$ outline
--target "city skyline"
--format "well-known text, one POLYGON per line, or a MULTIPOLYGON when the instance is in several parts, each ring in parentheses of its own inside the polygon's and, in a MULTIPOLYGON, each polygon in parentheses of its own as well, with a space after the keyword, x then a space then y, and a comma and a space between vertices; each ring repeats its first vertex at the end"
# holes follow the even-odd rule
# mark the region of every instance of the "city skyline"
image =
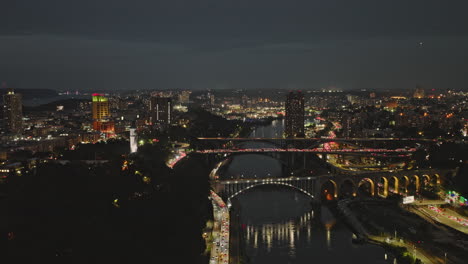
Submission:
POLYGON ((433 264, 465 264, 468 254, 468 15, 468 1, 414 0, 377 1, 373 0, 172 0, 98 1, 16 0, 0 4, 0 83, 0 101, 0 225, 7 250, 5 263, 99 263, 282 264, 286 263, 433 264))

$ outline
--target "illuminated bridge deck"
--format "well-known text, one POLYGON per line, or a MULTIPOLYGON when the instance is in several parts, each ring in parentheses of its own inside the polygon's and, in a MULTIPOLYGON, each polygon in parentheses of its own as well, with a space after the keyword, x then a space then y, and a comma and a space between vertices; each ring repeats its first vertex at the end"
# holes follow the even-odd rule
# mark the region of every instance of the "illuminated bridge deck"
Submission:
POLYGON ((328 154, 362 154, 383 153, 387 153, 406 154, 415 152, 417 148, 399 149, 376 149, 372 148, 356 149, 333 149, 319 148, 307 149, 285 148, 246 148, 242 149, 215 149, 199 150, 195 153, 206 154, 211 154, 234 153, 260 153, 283 152, 311 153, 328 154))
POLYGON ((205 141, 278 141, 282 140, 287 141, 405 141, 428 142, 437 142, 437 139, 413 138, 329 138, 325 137, 321 138, 262 138, 236 138, 214 137, 199 137, 198 140, 205 141))

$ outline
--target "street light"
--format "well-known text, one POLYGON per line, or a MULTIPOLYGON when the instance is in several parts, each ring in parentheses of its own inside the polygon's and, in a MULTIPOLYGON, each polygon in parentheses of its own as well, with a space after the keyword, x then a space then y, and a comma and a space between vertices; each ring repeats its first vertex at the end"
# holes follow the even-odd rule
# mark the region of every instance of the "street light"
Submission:
POLYGON ((448 253, 444 252, 444 264, 448 263, 447 262, 447 254, 448 253))

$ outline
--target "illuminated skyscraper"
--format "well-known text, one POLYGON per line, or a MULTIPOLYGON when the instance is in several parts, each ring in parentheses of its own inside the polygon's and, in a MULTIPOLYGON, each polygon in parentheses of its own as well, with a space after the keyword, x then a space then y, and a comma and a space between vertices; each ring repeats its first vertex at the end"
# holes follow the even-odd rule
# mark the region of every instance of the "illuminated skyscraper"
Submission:
POLYGON ((21 134, 23 131, 22 98, 21 94, 15 93, 13 89, 9 89, 7 93, 3 97, 4 107, 3 112, 4 110, 4 118, 5 130, 10 133, 15 134, 21 134))
POLYGON ((103 96, 102 94, 94 93, 92 96, 92 109, 93 119, 96 121, 109 118, 110 114, 109 113, 109 103, 108 98, 103 96))
POLYGON ((415 98, 419 99, 424 98, 425 94, 424 89, 422 87, 418 86, 417 86, 415 91, 413 95, 413 98, 415 98))
POLYGON ((152 97, 150 102, 150 106, 151 118, 152 123, 156 123, 171 124, 172 118, 172 99, 167 97, 152 97))
POLYGON ((285 106, 286 110, 285 123, 285 136, 289 138, 292 137, 304 137, 304 95, 299 91, 297 92, 290 92, 287 97, 285 106))
POLYGON ((114 122, 109 120, 110 116, 109 103, 108 98, 103 96, 102 94, 94 93, 92 96, 92 105, 93 125, 93 129, 97 131, 103 132, 109 134, 113 134, 115 130, 114 122))

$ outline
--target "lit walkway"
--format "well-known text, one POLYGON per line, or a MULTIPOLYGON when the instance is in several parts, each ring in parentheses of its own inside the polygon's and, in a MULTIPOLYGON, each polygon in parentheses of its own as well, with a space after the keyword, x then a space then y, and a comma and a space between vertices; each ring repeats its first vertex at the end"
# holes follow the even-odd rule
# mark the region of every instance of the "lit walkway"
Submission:
POLYGON ((369 235, 368 238, 375 241, 382 243, 386 243, 395 246, 406 247, 409 252, 414 256, 419 259, 425 264, 437 264, 442 263, 440 258, 436 258, 432 256, 428 256, 426 252, 423 251, 419 248, 415 246, 415 245, 399 239, 388 239, 388 237, 382 236, 377 236, 369 235))

